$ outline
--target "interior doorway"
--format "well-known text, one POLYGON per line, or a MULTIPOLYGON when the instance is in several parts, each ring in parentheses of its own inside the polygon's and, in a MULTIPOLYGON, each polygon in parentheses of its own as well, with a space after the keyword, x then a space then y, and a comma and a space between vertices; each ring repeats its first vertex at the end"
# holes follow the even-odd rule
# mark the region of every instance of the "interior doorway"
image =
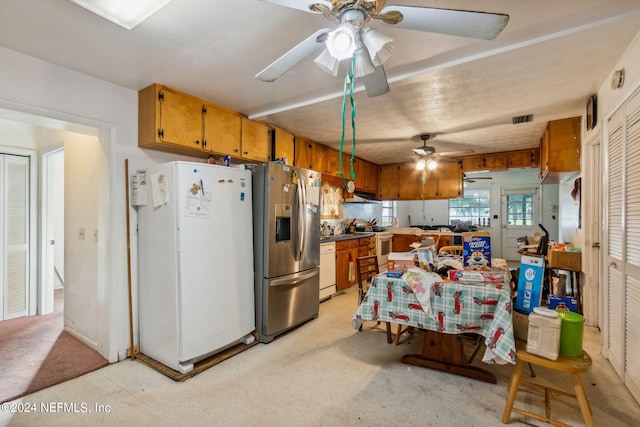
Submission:
POLYGON ((521 256, 518 252, 518 238, 527 236, 539 229, 538 225, 539 221, 539 197, 537 188, 502 188, 502 212, 502 257, 508 261, 519 261, 521 256))
POLYGON ((42 278, 40 284, 39 314, 47 314, 54 311, 54 292, 64 290, 64 198, 64 148, 60 146, 44 150, 41 155, 41 187, 42 231, 41 235, 42 261, 42 278))

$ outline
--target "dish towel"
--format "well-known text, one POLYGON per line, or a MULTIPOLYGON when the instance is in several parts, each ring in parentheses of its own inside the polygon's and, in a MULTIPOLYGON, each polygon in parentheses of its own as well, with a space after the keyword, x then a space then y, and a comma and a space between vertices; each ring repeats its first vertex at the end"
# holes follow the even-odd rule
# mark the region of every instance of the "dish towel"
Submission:
POLYGON ((437 319, 431 310, 431 297, 433 285, 438 281, 443 279, 436 273, 428 272, 419 268, 409 268, 406 273, 404 273, 403 278, 411 288, 422 308, 427 315, 435 321, 437 319))

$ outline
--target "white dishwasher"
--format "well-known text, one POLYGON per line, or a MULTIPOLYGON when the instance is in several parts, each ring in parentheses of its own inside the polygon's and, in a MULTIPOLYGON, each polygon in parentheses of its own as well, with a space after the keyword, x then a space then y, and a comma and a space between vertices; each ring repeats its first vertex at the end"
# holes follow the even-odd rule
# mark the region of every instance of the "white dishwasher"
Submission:
POLYGON ((335 242, 329 242, 320 244, 320 262, 319 285, 319 300, 323 301, 327 299, 336 292, 336 271, 335 267, 336 261, 335 257, 336 247, 335 242))

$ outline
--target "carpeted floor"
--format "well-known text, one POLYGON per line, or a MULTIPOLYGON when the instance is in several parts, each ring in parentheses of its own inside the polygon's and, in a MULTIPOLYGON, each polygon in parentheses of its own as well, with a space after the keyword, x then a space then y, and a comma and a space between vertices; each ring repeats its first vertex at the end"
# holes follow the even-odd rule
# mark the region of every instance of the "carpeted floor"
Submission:
POLYGON ((29 316, 0 322, 0 399, 1 403, 74 378, 107 365, 108 361, 99 354, 63 330, 63 289, 56 291, 54 312, 43 316, 29 316))

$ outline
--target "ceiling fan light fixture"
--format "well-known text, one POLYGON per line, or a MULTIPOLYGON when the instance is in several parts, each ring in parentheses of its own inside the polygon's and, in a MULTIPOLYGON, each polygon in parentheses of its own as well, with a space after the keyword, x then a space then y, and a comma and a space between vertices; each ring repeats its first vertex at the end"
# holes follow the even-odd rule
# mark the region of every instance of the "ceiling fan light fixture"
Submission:
POLYGON ((363 31, 362 40, 370 55, 373 63, 376 66, 383 64, 391 55, 395 47, 395 43, 393 39, 381 33, 374 29, 366 27, 363 31))
POLYGON ((432 159, 428 159, 426 162, 426 166, 428 170, 432 170, 436 169, 438 165, 437 161, 436 161, 432 159))
POLYGON ((362 47, 356 49, 354 53, 355 58, 354 67, 354 73, 355 77, 361 77, 375 72, 375 67, 366 48, 362 47))
POLYGON ((330 54, 339 61, 346 59, 351 57, 356 49, 356 35, 352 24, 348 23, 343 23, 334 30, 328 33, 328 36, 326 42, 326 46, 330 54))
POLYGON ((319 56, 314 59, 314 63, 320 68, 331 75, 336 76, 338 72, 340 61, 333 57, 326 46, 319 56))
POLYGON ((422 171, 420 170, 424 170, 426 166, 426 161, 424 159, 420 159, 417 163, 416 165, 416 169, 422 171))

